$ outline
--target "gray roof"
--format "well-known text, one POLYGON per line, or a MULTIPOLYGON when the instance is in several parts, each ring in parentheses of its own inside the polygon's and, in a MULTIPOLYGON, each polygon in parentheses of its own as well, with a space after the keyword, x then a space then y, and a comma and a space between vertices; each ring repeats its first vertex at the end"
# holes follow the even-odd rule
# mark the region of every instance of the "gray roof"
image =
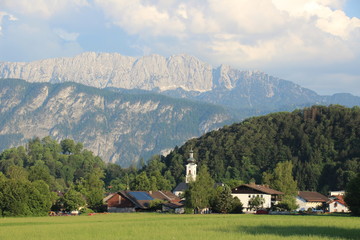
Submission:
MULTIPOLYGON (((173 191, 174 192, 180 191, 184 192, 189 188, 189 184, 187 183, 182 182, 178 184, 173 191)), ((216 188, 220 186, 224 186, 224 184, 222 183, 215 183, 214 186, 214 188, 216 188)))
POLYGON ((174 192, 181 191, 185 192, 184 191, 188 189, 189 186, 188 183, 182 182, 178 184, 173 191, 174 192))

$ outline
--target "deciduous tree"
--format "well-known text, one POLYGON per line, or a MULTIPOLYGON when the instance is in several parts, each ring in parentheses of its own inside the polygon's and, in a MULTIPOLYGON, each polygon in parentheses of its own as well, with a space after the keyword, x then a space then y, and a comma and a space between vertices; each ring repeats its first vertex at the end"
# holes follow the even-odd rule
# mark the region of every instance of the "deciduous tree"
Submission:
POLYGON ((206 165, 202 165, 199 171, 197 176, 196 181, 192 182, 189 183, 189 188, 185 193, 185 195, 187 207, 195 209, 201 209, 210 207, 210 202, 212 195, 213 197, 214 189, 214 182, 209 173, 206 165))

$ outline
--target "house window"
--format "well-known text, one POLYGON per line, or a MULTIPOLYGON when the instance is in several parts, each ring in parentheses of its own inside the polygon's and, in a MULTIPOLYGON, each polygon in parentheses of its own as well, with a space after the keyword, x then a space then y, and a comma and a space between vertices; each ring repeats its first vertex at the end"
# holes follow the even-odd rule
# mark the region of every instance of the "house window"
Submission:
POLYGON ((336 208, 338 204, 336 203, 338 202, 335 202, 334 207, 336 208))
POLYGON ((249 198, 251 198, 251 195, 248 195, 249 198))

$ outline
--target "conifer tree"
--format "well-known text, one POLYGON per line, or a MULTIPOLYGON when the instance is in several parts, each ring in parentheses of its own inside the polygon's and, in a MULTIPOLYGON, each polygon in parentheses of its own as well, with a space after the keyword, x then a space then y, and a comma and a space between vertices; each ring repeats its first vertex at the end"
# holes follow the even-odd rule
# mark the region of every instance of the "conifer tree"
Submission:
POLYGON ((344 197, 344 199, 348 206, 352 214, 356 216, 360 216, 360 173, 358 173, 357 176, 350 181, 346 189, 345 199, 344 197))

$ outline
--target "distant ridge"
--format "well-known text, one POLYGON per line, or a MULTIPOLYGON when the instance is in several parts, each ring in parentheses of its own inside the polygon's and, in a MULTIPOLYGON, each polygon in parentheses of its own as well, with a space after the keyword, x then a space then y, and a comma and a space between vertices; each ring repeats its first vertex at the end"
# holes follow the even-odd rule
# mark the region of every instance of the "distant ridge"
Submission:
POLYGON ((194 99, 224 106, 234 110, 249 111, 248 116, 252 116, 251 111, 259 114, 282 110, 290 110, 315 104, 339 104, 351 107, 360 104, 360 97, 349 94, 336 94, 332 96, 321 96, 311 90, 302 87, 289 81, 280 79, 259 71, 240 70, 224 65, 214 68, 209 64, 189 55, 175 55, 167 58, 159 55, 151 55, 138 58, 123 56, 117 53, 102 53, 86 52, 74 57, 49 59, 31 62, 0 62, 0 78, 19 78, 31 82, 43 82, 58 83, 71 81, 99 88, 108 88, 137 89, 153 91, 175 97, 194 99))

